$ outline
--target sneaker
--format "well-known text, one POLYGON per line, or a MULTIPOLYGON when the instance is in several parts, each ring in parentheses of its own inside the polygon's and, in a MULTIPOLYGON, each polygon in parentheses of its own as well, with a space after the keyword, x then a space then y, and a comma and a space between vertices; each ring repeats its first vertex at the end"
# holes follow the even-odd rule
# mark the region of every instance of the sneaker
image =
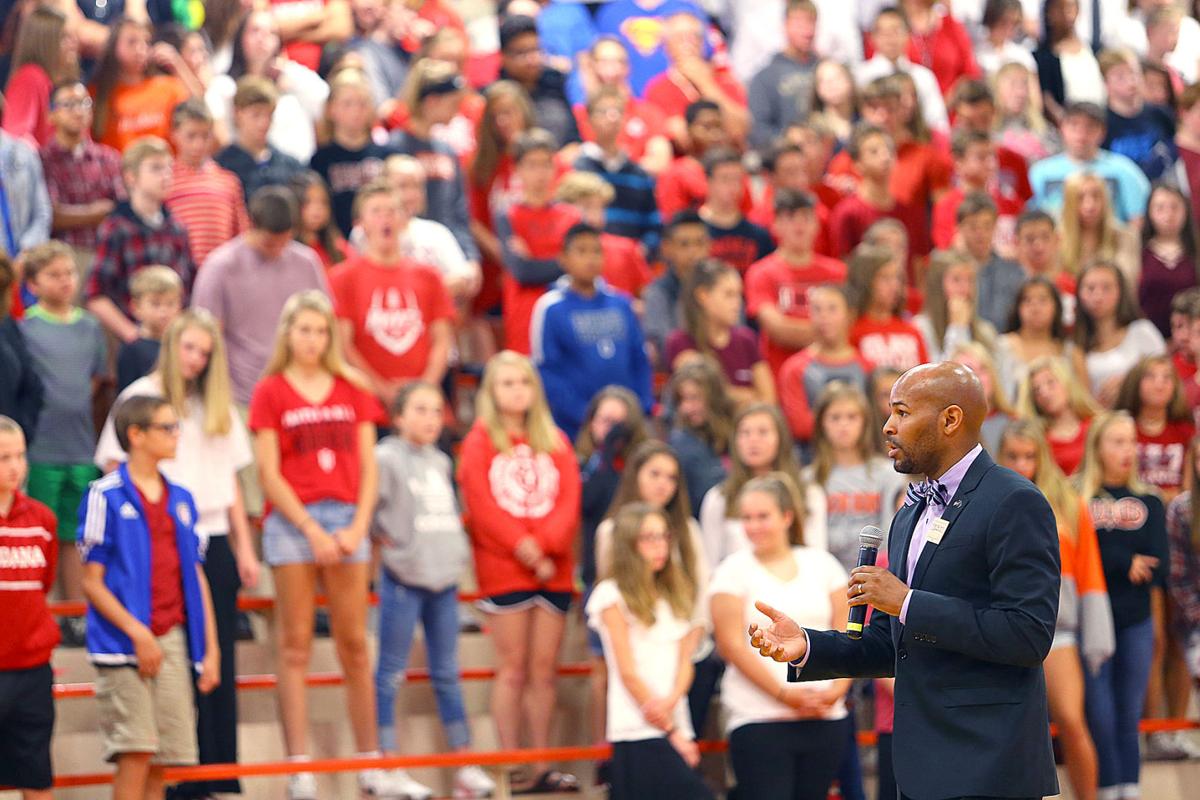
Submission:
POLYGON ((406 771, 398 769, 389 770, 371 769, 359 773, 359 786, 362 792, 370 797, 391 800, 430 800, 433 796, 433 790, 413 779, 406 771))
POLYGON ((292 774, 288 777, 287 800, 318 800, 316 782, 313 774, 305 772, 292 774))
POLYGON ((1168 761, 1183 760, 1188 758, 1188 754, 1182 749, 1171 732, 1158 732, 1147 735, 1144 759, 1147 761, 1168 761))
POLYGON ((1173 734, 1174 741, 1178 748, 1185 754, 1185 758, 1191 760, 1200 759, 1200 744, 1191 736, 1185 731, 1175 731, 1173 734))
POLYGON ((455 777, 453 792, 454 800, 472 800, 491 797, 496 789, 496 784, 480 766, 467 766, 458 770, 455 777))

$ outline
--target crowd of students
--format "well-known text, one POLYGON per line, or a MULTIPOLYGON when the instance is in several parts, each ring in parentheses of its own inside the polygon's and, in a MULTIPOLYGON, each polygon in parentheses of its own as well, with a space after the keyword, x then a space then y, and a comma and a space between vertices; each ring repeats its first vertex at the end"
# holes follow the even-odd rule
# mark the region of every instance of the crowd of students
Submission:
MULTIPOLYGON (((1139 797, 1139 719, 1184 716, 1200 673, 1200 281, 1200 23, 1171 0, 966 0, 705 2, 649 0, 499 2, 495 25, 469 24, 441 0, 350 0, 182 3, 3 0, 4 105, 0 117, 0 586, 6 597, 0 664, 0 782, 48 798, 52 648, 84 645, 95 667, 106 758, 116 763, 116 798, 163 797, 163 765, 237 761, 236 596, 271 568, 280 720, 288 758, 310 759, 305 682, 318 586, 324 587, 355 753, 397 753, 405 744, 396 692, 420 621, 447 748, 468 751, 473 739, 458 680, 459 583, 472 568, 496 665, 490 712, 502 748, 551 744, 559 653, 578 590, 592 658, 591 735, 615 747, 596 775, 616 797, 708 797, 695 739, 722 724, 740 797, 823 798, 835 780, 845 798, 864 797, 854 709, 875 709, 880 798, 891 797, 891 682, 786 685, 784 668, 759 659, 743 635, 762 599, 808 626, 841 628, 860 527, 887 527, 906 490, 879 441, 893 381, 915 364, 954 359, 978 374, 990 403, 983 445, 1047 494, 1058 521, 1064 581, 1054 648, 1044 664, 1051 709, 1074 794, 1082 800, 1139 797), (86 618, 53 623, 43 605, 46 592, 89 604, 86 618), (368 648, 370 587, 379 595, 377 658, 368 648)), ((371 797, 429 798, 433 792, 402 770, 364 770, 358 784, 371 797)), ((579 790, 578 778, 540 762, 517 782, 526 793, 579 790)), ((1152 733, 1145 749, 1151 758, 1200 758, 1186 734, 1152 733)), ((479 767, 454 774, 456 797, 488 797, 495 785, 479 767)), ((239 791, 237 780, 171 786, 173 798, 239 791)), ((317 798, 313 774, 288 777, 291 800, 317 798)))

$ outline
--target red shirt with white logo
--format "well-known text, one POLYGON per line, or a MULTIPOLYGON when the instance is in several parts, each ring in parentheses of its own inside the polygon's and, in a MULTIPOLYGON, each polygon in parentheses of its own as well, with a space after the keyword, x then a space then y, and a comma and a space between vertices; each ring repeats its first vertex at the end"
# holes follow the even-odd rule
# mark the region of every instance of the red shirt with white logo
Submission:
POLYGON ((431 345, 430 326, 441 320, 453 322, 455 313, 453 302, 440 275, 434 268, 403 259, 393 266, 385 266, 359 255, 345 262, 330 272, 329 281, 338 316, 353 324, 353 345, 373 372, 387 380, 417 379, 424 373, 431 345))
POLYGON ((176 526, 167 508, 167 492, 165 484, 157 502, 151 502, 141 490, 137 488, 149 534, 151 559, 151 572, 150 576, 151 598, 150 629, 155 636, 162 636, 185 621, 185 611, 180 560, 176 539, 176 526))
POLYGON ((252 431, 274 430, 278 436, 281 474, 304 505, 326 499, 354 504, 357 500, 360 478, 360 457, 358 443, 358 425, 381 419, 383 411, 376 397, 338 376, 327 396, 316 402, 304 399, 281 373, 264 377, 256 387, 250 402, 249 425, 252 431))
POLYGON ((474 553, 475 569, 480 591, 488 596, 518 591, 570 591, 573 587, 574 549, 581 516, 581 478, 573 450, 565 435, 559 433, 560 447, 549 453, 535 452, 524 438, 515 437, 508 452, 500 452, 494 445, 483 422, 477 420, 463 441, 458 473, 474 553), (513 555, 519 541, 532 535, 557 568, 553 577, 544 584, 513 555))
MULTIPOLYGON (((745 287, 747 317, 757 318, 761 309, 767 305, 774 306, 787 316, 799 319, 808 319, 808 291, 814 287, 827 282, 845 283, 848 268, 840 261, 814 254, 806 265, 799 266, 791 265, 778 250, 752 265, 746 274, 745 287)), ((783 363, 795 350, 775 344, 765 332, 760 337, 763 354, 777 379, 783 363)))
POLYGON ((48 663, 53 650, 60 640, 59 629, 46 604, 46 595, 54 584, 58 551, 56 518, 47 506, 17 491, 7 514, 0 514, 0 671, 28 669, 48 663))
POLYGON ((1167 491, 1178 491, 1183 485, 1188 446, 1195 433, 1195 427, 1190 419, 1166 423, 1162 431, 1155 435, 1148 435, 1139 424, 1137 432, 1137 448, 1139 468, 1139 476, 1142 481, 1167 491))
POLYGON ((850 343, 859 350, 861 356, 875 365, 905 371, 929 360, 924 340, 915 326, 895 315, 883 321, 863 315, 856 320, 850 331, 850 343))

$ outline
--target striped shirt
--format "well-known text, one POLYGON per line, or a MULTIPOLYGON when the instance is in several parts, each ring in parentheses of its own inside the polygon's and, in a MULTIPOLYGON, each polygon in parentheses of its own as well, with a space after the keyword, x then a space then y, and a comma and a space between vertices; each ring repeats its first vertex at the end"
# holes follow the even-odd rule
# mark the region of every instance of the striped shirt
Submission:
POLYGON ((193 262, 199 267, 213 250, 249 228, 249 219, 244 201, 242 184, 238 177, 209 158, 197 169, 175 160, 171 187, 164 204, 179 223, 187 229, 193 262))

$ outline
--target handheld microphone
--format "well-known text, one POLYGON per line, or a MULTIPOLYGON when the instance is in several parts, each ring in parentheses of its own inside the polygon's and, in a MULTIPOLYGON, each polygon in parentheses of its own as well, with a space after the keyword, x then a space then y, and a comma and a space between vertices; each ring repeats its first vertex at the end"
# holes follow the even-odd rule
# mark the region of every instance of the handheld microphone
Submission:
MULTIPOLYGON (((865 525, 860 532, 860 545, 857 566, 875 566, 879 547, 883 543, 884 533, 879 527, 872 525, 865 525)), ((867 605, 859 605, 850 607, 846 633, 848 637, 855 640, 861 639, 867 611, 867 605)))

